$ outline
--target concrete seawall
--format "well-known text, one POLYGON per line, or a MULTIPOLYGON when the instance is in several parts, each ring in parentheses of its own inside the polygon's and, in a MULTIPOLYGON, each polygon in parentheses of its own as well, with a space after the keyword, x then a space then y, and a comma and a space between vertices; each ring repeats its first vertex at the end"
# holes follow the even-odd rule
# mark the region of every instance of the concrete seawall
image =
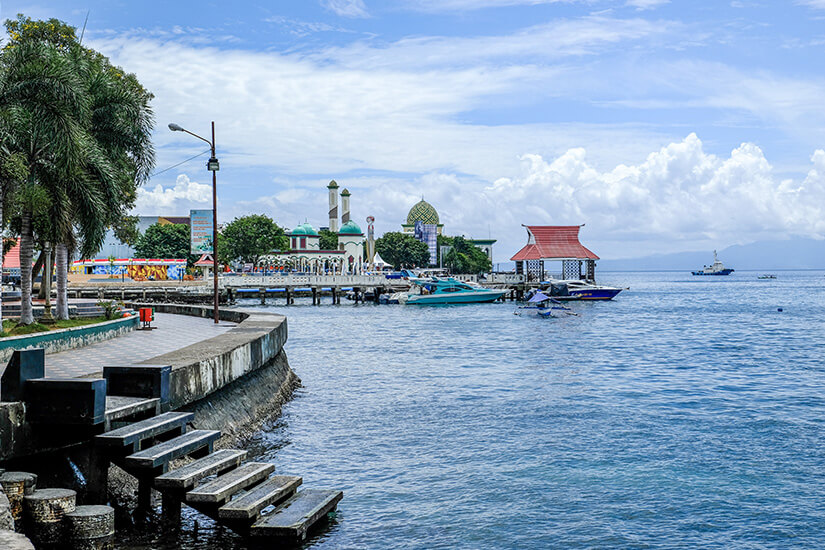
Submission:
MULTIPOLYGON (((301 382, 289 367, 283 347, 287 340, 287 321, 284 316, 230 309, 220 311, 221 320, 239 323, 236 327, 218 336, 148 360, 142 363, 173 365, 170 380, 170 396, 172 409, 185 408, 196 412, 197 425, 221 427, 229 438, 245 438, 278 413, 281 406, 301 382)), ((67 445, 65 441, 55 446, 54 438, 38 436, 40 431, 25 421, 25 406, 22 402, 0 403, 0 462, 56 450, 67 445)), ((210 318, 213 313, 210 307, 173 304, 151 304, 159 312, 210 318)), ((143 304, 129 304, 136 309, 143 304)), ((90 376, 100 377, 102 372, 90 376)))
MULTIPOLYGON (((172 408, 190 411, 196 413, 195 424, 200 429, 220 429, 223 433, 221 445, 235 443, 250 436, 279 414, 282 406, 301 382, 290 368, 283 347, 288 338, 287 320, 285 316, 235 309, 221 309, 220 316, 221 320, 239 323, 237 327, 220 336, 147 360, 145 364, 170 364, 173 368, 170 377, 170 399, 172 408)), ((213 318, 212 307, 177 304, 145 304, 133 303, 133 307, 153 307, 157 312, 213 318)))

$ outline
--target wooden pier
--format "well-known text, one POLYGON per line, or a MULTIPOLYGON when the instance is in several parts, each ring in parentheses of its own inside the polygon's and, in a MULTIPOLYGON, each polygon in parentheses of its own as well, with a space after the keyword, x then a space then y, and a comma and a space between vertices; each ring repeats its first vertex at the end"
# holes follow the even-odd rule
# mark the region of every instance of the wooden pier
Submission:
MULTIPOLYGON (((349 295, 355 303, 379 302, 381 295, 409 290, 411 283, 402 279, 389 279, 382 275, 338 275, 322 276, 310 275, 266 276, 221 276, 219 288, 221 303, 232 303, 239 299, 256 299, 262 304, 272 303, 295 304, 295 298, 310 298, 312 305, 332 304, 337 305, 349 295)), ((213 296, 211 286, 184 284, 169 281, 164 284, 157 282, 148 286, 143 283, 104 282, 98 285, 70 285, 69 296, 75 298, 114 299, 125 301, 193 303, 211 303, 213 296)), ((503 274, 480 279, 476 276, 456 276, 460 280, 467 280, 488 288, 498 288, 508 290, 502 300, 520 300, 528 289, 535 287, 536 283, 526 283, 521 275, 503 274)))

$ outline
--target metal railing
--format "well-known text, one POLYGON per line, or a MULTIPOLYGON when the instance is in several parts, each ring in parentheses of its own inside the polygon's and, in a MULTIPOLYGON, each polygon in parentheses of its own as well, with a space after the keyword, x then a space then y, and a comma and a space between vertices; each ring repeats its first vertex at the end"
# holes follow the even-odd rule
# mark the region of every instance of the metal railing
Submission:
MULTIPOLYGON (((275 275, 256 275, 227 276, 220 276, 219 283, 221 288, 289 287, 304 286, 310 287, 327 286, 373 286, 396 285, 404 281, 399 279, 388 279, 384 274, 368 275, 319 275, 297 274, 275 275)), ((525 276, 520 274, 506 273, 495 273, 480 277, 476 275, 453 275, 456 279, 467 282, 477 282, 493 284, 517 284, 525 282, 525 276)))

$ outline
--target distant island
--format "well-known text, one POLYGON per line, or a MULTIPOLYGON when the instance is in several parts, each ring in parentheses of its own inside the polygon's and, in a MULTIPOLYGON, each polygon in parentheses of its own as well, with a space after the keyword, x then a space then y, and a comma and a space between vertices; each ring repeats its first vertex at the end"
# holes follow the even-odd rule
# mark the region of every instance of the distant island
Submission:
MULTIPOLYGON (((784 270, 825 269, 825 240, 794 238, 795 239, 756 242, 744 245, 735 245, 718 250, 718 255, 725 265, 740 271, 745 270, 784 270)), ((656 271, 679 270, 691 271, 713 262, 712 250, 704 251, 698 251, 667 254, 657 254, 634 259, 603 259, 598 262, 599 269, 603 271, 656 271)))

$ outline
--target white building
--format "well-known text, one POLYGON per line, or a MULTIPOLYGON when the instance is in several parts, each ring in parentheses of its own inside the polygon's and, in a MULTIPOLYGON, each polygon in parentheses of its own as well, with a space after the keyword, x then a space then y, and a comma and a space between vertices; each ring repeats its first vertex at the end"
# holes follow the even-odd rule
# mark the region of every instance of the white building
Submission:
MULTIPOLYGON (((320 246, 320 234, 308 223, 301 224, 287 234, 290 246, 289 251, 266 258, 277 265, 286 265, 297 271, 316 274, 362 274, 364 261, 364 245, 365 237, 360 227, 355 222, 350 220, 349 201, 350 193, 346 188, 341 193, 343 210, 341 227, 336 232, 338 236, 338 250, 322 250, 320 246)), ((332 217, 337 214, 337 196, 333 196, 338 187, 334 180, 328 186, 330 193, 330 229, 337 226, 337 218, 332 217)))

